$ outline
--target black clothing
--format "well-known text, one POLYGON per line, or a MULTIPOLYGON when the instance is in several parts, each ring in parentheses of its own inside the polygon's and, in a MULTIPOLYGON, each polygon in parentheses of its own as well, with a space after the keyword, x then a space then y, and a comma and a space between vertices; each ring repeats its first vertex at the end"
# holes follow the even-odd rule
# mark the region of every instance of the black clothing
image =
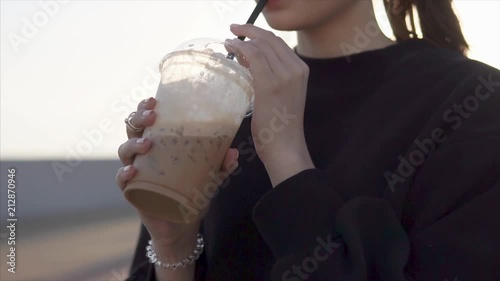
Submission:
MULTIPOLYGON (((197 263, 197 280, 223 281, 266 280, 298 281, 303 280, 437 280, 500 280, 500 138, 500 71, 484 64, 468 59, 457 53, 439 48, 423 40, 410 40, 382 49, 353 55, 348 58, 321 59, 301 58, 310 66, 310 72, 304 122, 307 145, 316 168, 304 171, 286 180, 273 189, 263 165, 257 156, 250 137, 250 118, 244 121, 233 143, 240 151, 240 167, 214 199, 202 226, 206 244, 205 252, 197 263)), ((148 235, 143 227, 129 280, 154 280, 154 270, 143 254, 148 235)))

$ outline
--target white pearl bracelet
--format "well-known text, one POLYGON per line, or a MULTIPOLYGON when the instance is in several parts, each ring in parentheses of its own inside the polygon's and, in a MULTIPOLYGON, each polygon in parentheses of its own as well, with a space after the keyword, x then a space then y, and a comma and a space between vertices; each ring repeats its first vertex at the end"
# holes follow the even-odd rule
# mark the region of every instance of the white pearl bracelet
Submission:
POLYGON ((178 262, 172 263, 166 263, 161 261, 159 256, 155 252, 152 245, 152 240, 148 240, 148 244, 146 247, 146 255, 149 259, 149 262, 156 265, 157 267, 161 267, 165 269, 172 269, 174 270, 185 266, 194 263, 199 257, 202 253, 204 248, 204 240, 202 234, 197 234, 197 242, 195 250, 187 257, 178 262))

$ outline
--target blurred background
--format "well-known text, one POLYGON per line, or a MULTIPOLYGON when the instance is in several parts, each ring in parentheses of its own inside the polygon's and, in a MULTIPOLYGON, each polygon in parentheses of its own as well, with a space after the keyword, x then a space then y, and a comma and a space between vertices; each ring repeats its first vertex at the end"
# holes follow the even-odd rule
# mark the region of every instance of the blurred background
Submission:
MULTIPOLYGON (((123 121, 142 99, 155 95, 159 77, 157 66, 160 59, 183 42, 195 38, 207 37, 221 39, 232 38, 228 24, 245 22, 255 5, 252 0, 182 1, 8 1, 0 0, 0 51, 1 71, 0 192, 0 235, 1 241, 0 280, 96 280, 117 281, 126 279, 137 238, 140 223, 133 209, 125 201, 114 182, 115 171, 120 167, 116 153, 118 147, 126 138, 123 121), (16 275, 7 271, 8 240, 7 217, 7 172, 9 168, 16 168, 16 275)), ((470 57, 500 69, 500 1, 455 0, 455 6, 465 34, 471 46, 470 57)), ((374 0, 379 25, 390 36, 390 27, 382 7, 382 0, 374 0)), ((295 44, 295 33, 277 32, 292 48, 295 44)), ((255 25, 269 28, 261 16, 255 25)))

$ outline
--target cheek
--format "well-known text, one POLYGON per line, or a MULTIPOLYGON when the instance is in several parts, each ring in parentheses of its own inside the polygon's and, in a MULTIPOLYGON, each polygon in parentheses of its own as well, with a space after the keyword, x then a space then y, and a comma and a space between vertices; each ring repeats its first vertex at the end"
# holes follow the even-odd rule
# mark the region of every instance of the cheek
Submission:
POLYGON ((285 30, 289 31, 306 29, 310 27, 315 26, 327 21, 343 8, 350 3, 354 3, 354 0, 280 0, 283 1, 287 1, 282 6, 272 9, 264 9, 264 15, 269 25, 273 28, 279 30, 285 30))

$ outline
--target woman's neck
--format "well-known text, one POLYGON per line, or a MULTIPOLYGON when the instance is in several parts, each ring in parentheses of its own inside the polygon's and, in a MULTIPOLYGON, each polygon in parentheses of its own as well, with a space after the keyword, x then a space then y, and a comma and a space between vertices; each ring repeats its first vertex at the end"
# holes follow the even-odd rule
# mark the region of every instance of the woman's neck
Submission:
POLYGON ((341 57, 372 50, 384 48, 395 43, 385 36, 378 26, 373 10, 372 1, 357 1, 335 15, 328 21, 317 26, 310 28, 298 31, 297 36, 298 40, 297 51, 302 56, 313 58, 330 58, 341 57))

